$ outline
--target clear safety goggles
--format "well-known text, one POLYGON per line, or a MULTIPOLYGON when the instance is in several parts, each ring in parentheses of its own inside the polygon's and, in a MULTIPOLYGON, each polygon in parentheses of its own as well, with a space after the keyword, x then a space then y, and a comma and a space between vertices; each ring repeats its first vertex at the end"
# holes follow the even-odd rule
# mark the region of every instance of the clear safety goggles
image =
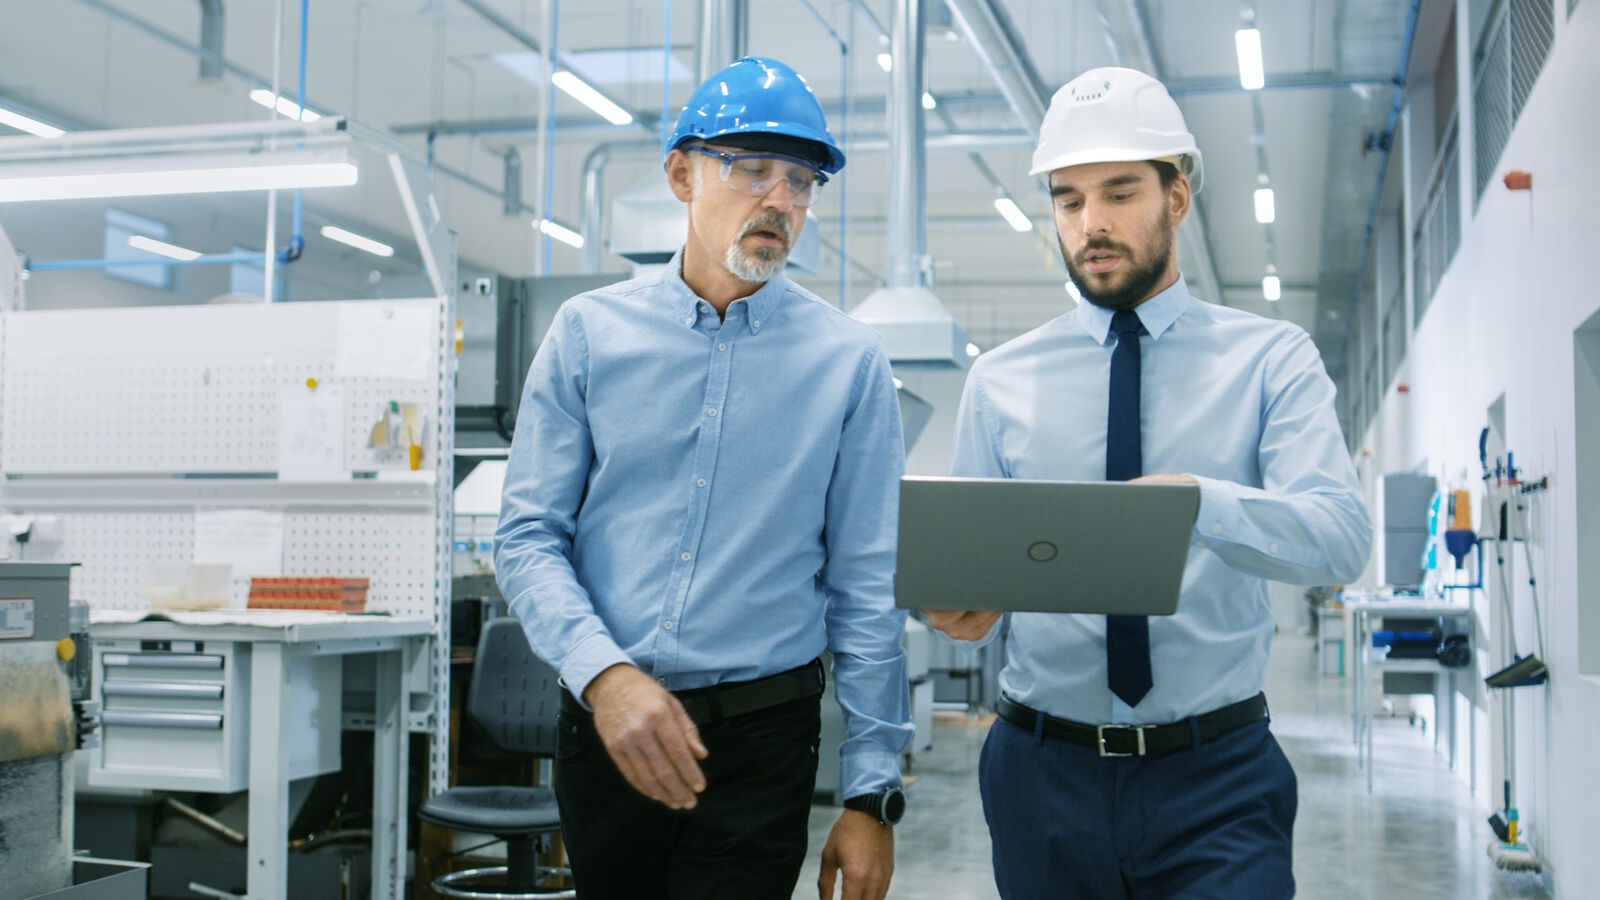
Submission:
POLYGON ((721 161, 720 174, 723 181, 738 192, 755 197, 765 197, 781 183, 785 184, 793 204, 798 207, 809 207, 816 202, 829 178, 814 166, 791 157, 762 153, 734 154, 701 145, 692 149, 721 161))

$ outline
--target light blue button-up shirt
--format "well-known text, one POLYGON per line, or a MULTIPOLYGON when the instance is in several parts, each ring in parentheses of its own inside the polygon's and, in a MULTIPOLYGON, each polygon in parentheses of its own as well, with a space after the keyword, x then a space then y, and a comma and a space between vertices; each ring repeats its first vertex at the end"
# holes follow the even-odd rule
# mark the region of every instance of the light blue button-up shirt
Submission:
MULTIPOLYGON (((1335 389, 1310 338, 1300 327, 1194 299, 1182 279, 1135 309, 1148 335, 1142 337, 1141 431, 1144 473, 1192 474, 1200 484, 1201 500, 1176 615, 1148 619, 1154 686, 1136 708, 1129 708, 1106 687, 1105 616, 1013 613, 1001 689, 1016 701, 1059 717, 1087 723, 1145 724, 1170 722, 1248 698, 1263 689, 1274 626, 1266 591, 1267 579, 1300 584, 1344 583, 1360 575, 1370 548, 1371 525, 1333 407, 1335 389)), ((970 370, 958 419, 952 470, 956 475, 1049 480, 1104 480, 1110 362, 1117 338, 1109 333, 1112 312, 1087 303, 980 357, 970 370)))
POLYGON ((728 307, 723 320, 682 281, 680 253, 661 273, 580 295, 561 306, 528 374, 508 465, 495 553, 497 580, 537 654, 551 663, 578 698, 596 675, 616 663, 632 663, 672 691, 758 678, 803 665, 828 648, 847 734, 841 749, 841 792, 847 797, 899 783, 898 756, 911 738, 906 665, 900 643, 905 615, 892 604, 899 487, 905 456, 896 390, 877 333, 780 276, 728 307))

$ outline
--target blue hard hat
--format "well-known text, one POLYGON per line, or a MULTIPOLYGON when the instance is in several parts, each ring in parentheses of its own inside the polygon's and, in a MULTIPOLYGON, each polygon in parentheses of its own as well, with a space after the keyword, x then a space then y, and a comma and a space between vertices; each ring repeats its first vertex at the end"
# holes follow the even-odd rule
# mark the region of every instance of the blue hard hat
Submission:
POLYGON ((845 165, 845 156, 828 131, 823 110, 805 79, 791 67, 774 59, 754 56, 741 58, 712 76, 690 96, 666 145, 665 155, 689 139, 713 140, 726 137, 768 135, 814 143, 820 150, 818 168, 832 175, 845 165))

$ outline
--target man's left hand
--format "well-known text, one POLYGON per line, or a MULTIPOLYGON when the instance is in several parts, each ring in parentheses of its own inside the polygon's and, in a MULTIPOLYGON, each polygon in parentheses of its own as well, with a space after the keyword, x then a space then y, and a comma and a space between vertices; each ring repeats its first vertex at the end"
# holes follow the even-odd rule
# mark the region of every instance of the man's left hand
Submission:
POLYGON ((818 884, 820 900, 833 900, 837 873, 843 871, 842 900, 883 900, 888 890, 894 866, 894 842, 893 829, 885 826, 868 814, 854 810, 845 810, 836 822, 823 849, 818 884))

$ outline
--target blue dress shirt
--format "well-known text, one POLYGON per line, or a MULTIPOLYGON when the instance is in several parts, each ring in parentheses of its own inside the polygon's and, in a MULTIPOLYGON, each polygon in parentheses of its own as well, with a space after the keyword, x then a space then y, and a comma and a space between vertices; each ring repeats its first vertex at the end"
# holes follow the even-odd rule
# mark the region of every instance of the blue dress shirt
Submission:
POLYGON ((828 648, 847 733, 841 752, 842 797, 899 784, 898 757, 912 735, 902 634, 905 615, 892 604, 898 493, 905 456, 896 390, 877 333, 780 276, 728 307, 724 320, 682 280, 680 254, 661 273, 579 295, 562 306, 530 367, 509 459, 495 547, 496 578, 537 654, 555 666, 576 697, 608 666, 631 662, 672 691, 758 678, 803 665, 828 648))
MULTIPOLYGON (((1274 625, 1266 592, 1267 579, 1302 584, 1344 583, 1360 575, 1370 548, 1371 525, 1333 406, 1335 390, 1307 333, 1293 325, 1192 298, 1182 279, 1135 309, 1148 335, 1141 337, 1143 472, 1190 475, 1200 483, 1201 500, 1176 615, 1148 619, 1154 686, 1136 707, 1129 707, 1107 689, 1104 616, 1013 613, 1001 688, 1011 699, 1056 716, 1087 723, 1149 724, 1171 722, 1248 698, 1263 689, 1274 625)), ((955 475, 1050 480, 1104 480, 1110 362, 1117 338, 1109 333, 1112 312, 1084 302, 1076 309, 978 358, 969 373, 957 422, 953 466, 955 475)))

